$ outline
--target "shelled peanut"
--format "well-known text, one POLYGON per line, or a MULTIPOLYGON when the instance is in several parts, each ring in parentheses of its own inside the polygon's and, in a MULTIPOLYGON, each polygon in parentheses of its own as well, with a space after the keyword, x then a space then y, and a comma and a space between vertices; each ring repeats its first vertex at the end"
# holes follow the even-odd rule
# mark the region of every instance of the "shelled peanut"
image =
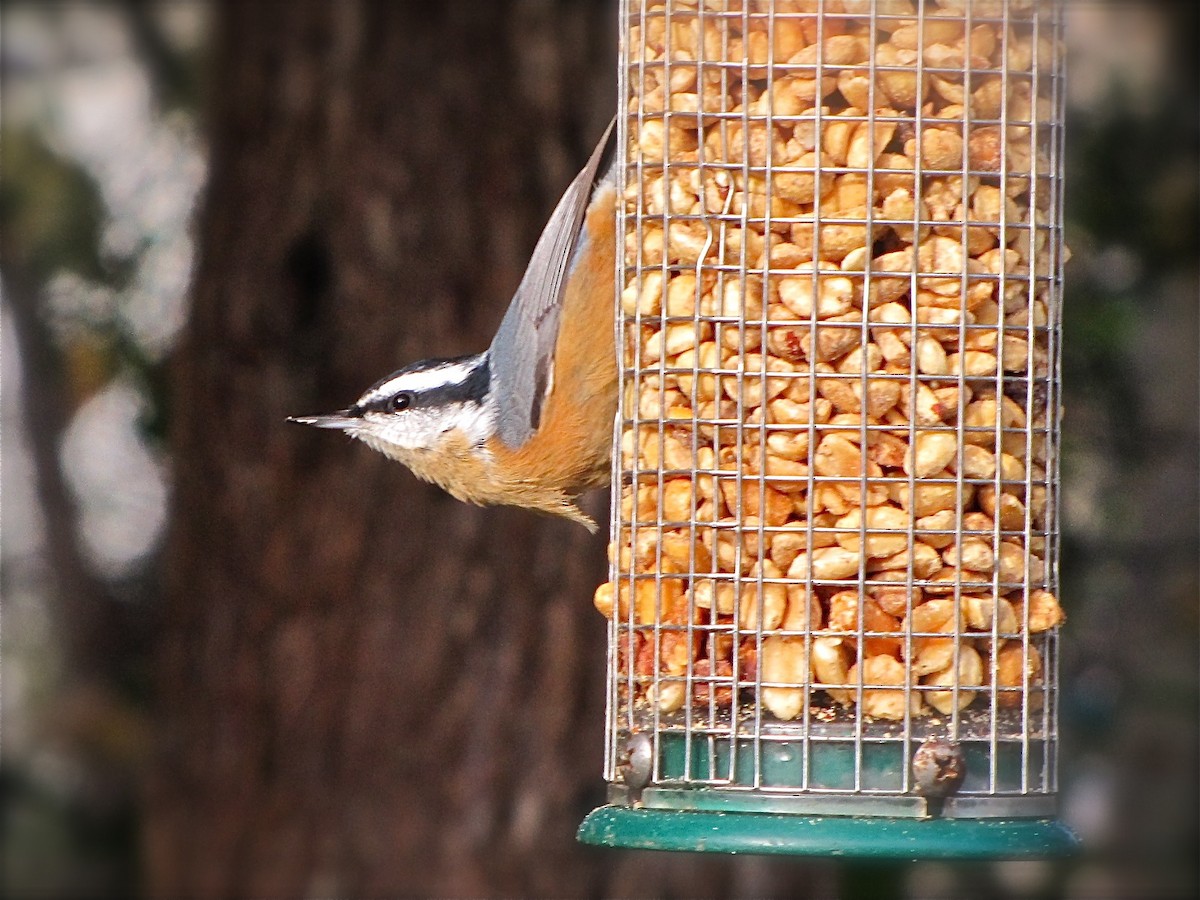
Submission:
POLYGON ((1031 2, 939 0, 918 17, 910 0, 841 0, 750 3, 706 1, 654 7, 628 25, 630 176, 625 196, 624 409, 617 539, 610 548, 616 579, 597 589, 596 606, 621 623, 618 669, 634 686, 634 699, 671 711, 688 703, 730 707, 743 689, 761 688, 762 705, 779 719, 795 719, 809 703, 832 701, 887 720, 980 704, 1037 705, 1045 634, 1063 621, 1046 558, 1052 544, 1048 515, 1056 410, 1050 407, 1056 204, 1050 70, 1056 49, 1034 25, 1040 10, 1031 2))

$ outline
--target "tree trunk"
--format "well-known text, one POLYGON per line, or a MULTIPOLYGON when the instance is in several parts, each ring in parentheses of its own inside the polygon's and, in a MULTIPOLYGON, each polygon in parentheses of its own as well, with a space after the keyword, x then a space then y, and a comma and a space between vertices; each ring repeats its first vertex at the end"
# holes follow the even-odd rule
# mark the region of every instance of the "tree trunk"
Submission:
POLYGON ((219 6, 213 79, 211 177, 198 231, 199 257, 189 329, 178 354, 173 409, 174 517, 169 549, 169 591, 157 667, 160 743, 147 791, 144 856, 150 896, 695 895, 777 891, 783 870, 764 862, 599 851, 576 844, 573 832, 583 814, 601 800, 604 624, 589 600, 604 571, 604 542, 575 525, 517 510, 479 509, 458 503, 360 444, 286 423, 285 416, 341 409, 375 379, 418 357, 472 352, 487 345, 548 213, 615 106, 615 8, 608 2, 229 2, 219 6))

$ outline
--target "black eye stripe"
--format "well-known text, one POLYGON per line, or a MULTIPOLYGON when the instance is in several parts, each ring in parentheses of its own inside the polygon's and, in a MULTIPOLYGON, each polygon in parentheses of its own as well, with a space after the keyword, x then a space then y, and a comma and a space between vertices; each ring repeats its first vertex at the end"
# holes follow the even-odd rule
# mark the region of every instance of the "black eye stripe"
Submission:
MULTIPOLYGON (((365 412, 394 413, 425 408, 435 408, 457 403, 482 403, 490 386, 490 373, 486 358, 473 357, 459 359, 477 361, 463 380, 417 389, 402 389, 389 394, 376 394, 357 407, 360 415, 365 412)), ((395 381, 405 373, 401 370, 380 382, 368 396, 390 381, 395 381)), ((458 358, 447 362, 459 362, 458 358)))

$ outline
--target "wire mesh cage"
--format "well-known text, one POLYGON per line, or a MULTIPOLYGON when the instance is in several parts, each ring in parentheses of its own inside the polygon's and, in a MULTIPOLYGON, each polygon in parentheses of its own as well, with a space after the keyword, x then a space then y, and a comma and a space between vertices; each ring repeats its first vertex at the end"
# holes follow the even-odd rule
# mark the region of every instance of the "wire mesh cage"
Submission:
POLYGON ((1007 855, 1062 851, 1073 839, 1053 821, 1057 775, 1057 719, 1059 354, 1062 242, 1063 65, 1058 7, 1026 0, 626 0, 622 4, 619 141, 626 149, 618 269, 622 393, 615 445, 610 577, 595 602, 610 619, 606 762, 611 802, 583 823, 582 840, 643 846, 708 848, 801 850, 818 815, 834 827, 809 850, 859 841, 865 852, 1007 855), (677 837, 645 831, 654 810, 691 811, 677 837), (802 820, 805 837, 779 838, 802 820), (965 838, 946 849, 945 828, 965 838))

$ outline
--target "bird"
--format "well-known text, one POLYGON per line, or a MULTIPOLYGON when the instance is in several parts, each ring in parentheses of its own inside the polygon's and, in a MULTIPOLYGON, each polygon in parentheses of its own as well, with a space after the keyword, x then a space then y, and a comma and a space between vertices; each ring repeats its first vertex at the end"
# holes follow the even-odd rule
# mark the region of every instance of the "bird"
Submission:
POLYGON ((617 401, 618 366, 615 345, 615 310, 617 185, 614 118, 585 165, 564 192, 536 244, 526 270, 488 349, 476 354, 416 361, 375 382, 350 407, 332 414, 290 417, 296 423, 341 431, 409 468, 419 478, 437 485, 460 500, 484 506, 513 505, 564 517, 596 532, 596 522, 577 506, 580 493, 609 484, 617 401))

